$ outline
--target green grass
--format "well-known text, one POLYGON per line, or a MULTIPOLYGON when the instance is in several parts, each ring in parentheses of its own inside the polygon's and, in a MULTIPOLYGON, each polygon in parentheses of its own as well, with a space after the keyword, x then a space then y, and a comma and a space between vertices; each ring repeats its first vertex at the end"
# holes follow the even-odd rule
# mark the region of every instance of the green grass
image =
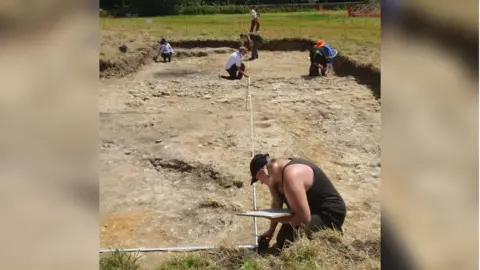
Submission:
MULTIPOLYGON (((339 49, 341 53, 348 55, 360 62, 373 64, 379 66, 380 58, 380 18, 349 18, 346 11, 326 11, 320 15, 318 11, 281 13, 262 13, 260 21, 261 25, 260 31, 265 39, 293 38, 324 39, 333 46, 339 49)), ((100 18, 100 26, 105 34, 137 35, 149 36, 158 39, 163 36, 170 40, 203 40, 218 39, 239 40, 239 34, 247 32, 250 26, 250 19, 249 14, 216 14, 214 15, 187 15, 156 17, 150 18, 153 22, 149 25, 144 18, 120 18, 116 19, 106 18, 100 18)))
POLYGON ((220 268, 216 266, 214 262, 209 258, 205 256, 198 254, 185 254, 182 256, 174 257, 156 268, 154 270, 193 270, 202 269, 215 270, 219 270, 220 268))
MULTIPOLYGON (((380 18, 347 18, 344 11, 329 11, 324 15, 320 15, 316 12, 272 13, 263 14, 261 18, 261 32, 266 39, 287 37, 298 38, 321 38, 333 41, 349 40, 369 44, 380 44, 380 18)), ((165 36, 171 39, 178 39, 237 38, 240 33, 248 32, 249 26, 249 14, 217 14, 215 15, 184 15, 159 17, 151 18, 152 24, 146 23, 145 18, 121 18, 115 19, 101 18, 101 29, 108 30, 134 32, 146 32, 160 36, 165 36)))
MULTIPOLYGON (((355 240, 362 242, 364 247, 355 247, 355 245, 346 245, 337 233, 329 231, 320 232, 312 241, 305 238, 300 239, 277 256, 270 255, 262 256, 252 251, 227 248, 220 248, 216 250, 196 253, 173 254, 167 259, 155 266, 148 268, 148 270, 194 270, 198 269, 209 270, 270 270, 285 269, 314 270, 321 269, 330 270, 339 269, 372 270, 380 269, 380 240, 370 241, 355 240)), ((114 253, 105 255, 100 263, 100 270, 146 270, 136 260, 136 256, 130 253, 114 253)))
POLYGON ((139 260, 138 254, 126 253, 117 251, 109 254, 101 255, 100 260, 99 269, 104 270, 138 270, 142 269, 139 260))

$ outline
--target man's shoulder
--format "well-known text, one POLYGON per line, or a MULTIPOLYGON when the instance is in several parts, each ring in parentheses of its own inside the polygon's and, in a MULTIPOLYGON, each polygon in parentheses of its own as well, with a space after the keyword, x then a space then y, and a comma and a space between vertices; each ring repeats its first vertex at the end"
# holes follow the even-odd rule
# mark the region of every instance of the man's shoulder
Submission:
POLYGON ((230 61, 234 61, 237 57, 235 53, 233 53, 229 56, 228 60, 230 61))
POLYGON ((241 60, 242 58, 241 54, 237 52, 233 52, 235 53, 232 53, 231 58, 235 60, 241 60))
POLYGON ((322 54, 323 56, 324 52, 324 48, 322 47, 316 47, 318 48, 314 48, 312 51, 317 54, 322 54))
POLYGON ((294 178, 300 174, 302 169, 302 166, 295 166, 298 165, 303 165, 300 163, 301 164, 296 163, 292 163, 294 164, 291 164, 284 169, 283 176, 284 174, 285 179, 290 179, 294 178))

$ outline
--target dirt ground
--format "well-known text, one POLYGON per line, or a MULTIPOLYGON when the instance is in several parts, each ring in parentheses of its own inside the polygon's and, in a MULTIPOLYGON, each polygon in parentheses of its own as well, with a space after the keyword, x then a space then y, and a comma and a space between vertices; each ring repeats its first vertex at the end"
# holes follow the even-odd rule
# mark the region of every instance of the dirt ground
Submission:
MULTIPOLYGON (((145 66, 138 72, 120 79, 104 79, 101 83, 100 96, 101 126, 100 216, 101 248, 159 247, 230 244, 254 244, 253 219, 234 215, 236 211, 250 210, 252 206, 252 190, 249 184, 250 136, 250 114, 246 107, 246 93, 249 80, 231 81, 218 77, 226 74, 223 67, 229 54, 209 54, 203 57, 174 58, 172 63, 158 63, 145 66)), ((330 177, 346 201, 349 210, 345 225, 345 241, 380 241, 380 203, 379 194, 380 172, 380 102, 374 98, 370 89, 357 83, 353 77, 305 78, 309 65, 306 52, 260 52, 261 59, 247 63, 247 72, 251 74, 251 88, 254 117, 254 147, 256 152, 267 152, 274 156, 296 156, 308 158, 318 163, 330 177)), ((257 208, 268 208, 270 203, 267 188, 257 184, 257 208)), ((259 219, 259 234, 267 228, 268 221, 259 219)), ((147 259, 150 263, 161 258, 162 254, 148 254, 147 259)))

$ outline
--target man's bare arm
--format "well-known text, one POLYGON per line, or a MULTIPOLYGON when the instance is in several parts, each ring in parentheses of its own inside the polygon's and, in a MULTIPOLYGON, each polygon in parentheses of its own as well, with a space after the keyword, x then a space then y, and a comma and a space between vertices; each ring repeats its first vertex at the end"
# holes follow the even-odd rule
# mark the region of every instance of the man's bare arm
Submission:
MULTIPOLYGON (((283 203, 284 203, 280 197, 277 190, 274 189, 276 188, 270 187, 269 188, 272 198, 271 208, 276 209, 280 209, 283 207, 283 203)), ((279 223, 275 221, 271 221, 269 230, 275 231, 276 228, 278 224, 279 223)))

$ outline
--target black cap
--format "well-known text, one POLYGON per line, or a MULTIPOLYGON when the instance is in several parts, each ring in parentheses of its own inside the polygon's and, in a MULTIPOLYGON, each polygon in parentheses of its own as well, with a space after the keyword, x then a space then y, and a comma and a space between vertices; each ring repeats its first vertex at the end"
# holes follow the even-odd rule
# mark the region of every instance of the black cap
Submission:
POLYGON ((256 175, 260 169, 261 170, 268 162, 269 154, 256 154, 252 159, 250 163, 250 170, 252 178, 251 181, 251 185, 259 180, 256 177, 256 175))

